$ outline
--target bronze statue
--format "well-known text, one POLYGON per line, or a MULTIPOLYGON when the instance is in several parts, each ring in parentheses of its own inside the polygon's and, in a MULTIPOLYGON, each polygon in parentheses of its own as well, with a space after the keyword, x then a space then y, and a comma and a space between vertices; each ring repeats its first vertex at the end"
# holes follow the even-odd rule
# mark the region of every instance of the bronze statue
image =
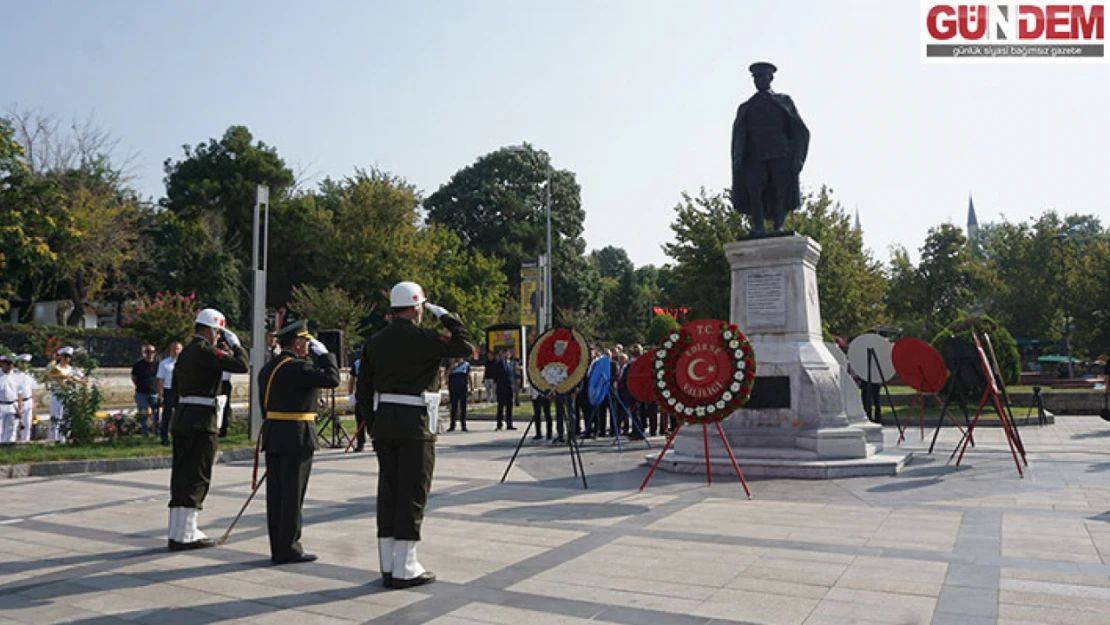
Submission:
POLYGON ((796 209, 801 203, 799 176, 807 154, 809 142, 809 132, 790 97, 772 91, 770 86, 777 68, 772 63, 758 62, 749 66, 758 92, 738 107, 733 127, 731 151, 732 161, 732 198, 734 209, 750 216, 753 236, 766 236, 764 219, 773 219, 774 232, 781 233, 787 212, 796 209))

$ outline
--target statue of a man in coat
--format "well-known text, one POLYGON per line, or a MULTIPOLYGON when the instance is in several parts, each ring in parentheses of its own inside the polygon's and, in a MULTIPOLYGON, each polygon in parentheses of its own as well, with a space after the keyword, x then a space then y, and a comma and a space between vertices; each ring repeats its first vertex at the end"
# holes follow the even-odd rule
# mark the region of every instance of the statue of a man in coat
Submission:
POLYGON ((772 63, 758 62, 749 66, 758 92, 738 107, 733 127, 731 148, 732 164, 732 201, 736 210, 751 217, 752 236, 766 236, 764 219, 772 219, 774 232, 781 232, 787 213, 801 204, 799 176, 807 154, 810 135, 791 98, 771 90, 771 83, 777 69, 772 63))

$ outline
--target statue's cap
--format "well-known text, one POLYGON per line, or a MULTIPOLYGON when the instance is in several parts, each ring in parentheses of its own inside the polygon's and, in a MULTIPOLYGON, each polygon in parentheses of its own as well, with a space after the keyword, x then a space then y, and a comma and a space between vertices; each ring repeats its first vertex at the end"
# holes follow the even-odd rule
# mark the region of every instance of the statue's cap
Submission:
POLYGON ((752 75, 765 74, 773 74, 777 71, 777 67, 773 64, 768 62, 757 62, 750 65, 749 69, 752 75))

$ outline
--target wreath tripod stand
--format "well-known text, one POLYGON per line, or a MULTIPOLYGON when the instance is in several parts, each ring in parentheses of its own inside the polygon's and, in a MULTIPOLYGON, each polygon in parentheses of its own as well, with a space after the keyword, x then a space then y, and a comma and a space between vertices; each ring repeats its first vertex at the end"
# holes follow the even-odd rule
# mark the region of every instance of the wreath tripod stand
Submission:
MULTIPOLYGON (((569 395, 559 394, 554 399, 557 404, 557 413, 556 417, 559 421, 561 428, 565 433, 574 475, 581 478, 584 489, 588 489, 586 474, 582 460, 579 446, 574 428, 567 422, 572 408, 569 395)), ((507 465, 500 482, 503 484, 533 426, 537 422, 538 418, 531 418, 507 465)))

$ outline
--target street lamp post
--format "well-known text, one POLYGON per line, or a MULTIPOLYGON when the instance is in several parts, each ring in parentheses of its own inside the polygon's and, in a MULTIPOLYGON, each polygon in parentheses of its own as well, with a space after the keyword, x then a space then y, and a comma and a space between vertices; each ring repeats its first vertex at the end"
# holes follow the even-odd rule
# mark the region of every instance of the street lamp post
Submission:
POLYGON ((545 330, 553 328, 553 314, 552 267, 553 259, 552 255, 551 224, 552 200, 552 172, 550 158, 547 154, 546 182, 546 259, 544 273, 544 310, 545 330))
POLYGON ((1068 280, 1067 253, 1066 245, 1069 238, 1067 232, 1058 234, 1053 237, 1057 242, 1061 244, 1061 288, 1063 304, 1064 320, 1064 341, 1067 377, 1070 379, 1074 377, 1073 365, 1071 356, 1070 343, 1071 323, 1069 311, 1067 284, 1068 280))
MULTIPOLYGON (((544 150, 536 151, 544 157, 546 168, 545 174, 546 198, 545 202, 546 224, 546 253, 543 265, 543 293, 541 317, 538 321, 538 333, 542 332, 553 327, 552 257, 551 221, 552 201, 552 171, 550 155, 544 150)), ((523 145, 507 147, 508 150, 517 153, 525 153, 531 151, 527 146, 523 145)))

